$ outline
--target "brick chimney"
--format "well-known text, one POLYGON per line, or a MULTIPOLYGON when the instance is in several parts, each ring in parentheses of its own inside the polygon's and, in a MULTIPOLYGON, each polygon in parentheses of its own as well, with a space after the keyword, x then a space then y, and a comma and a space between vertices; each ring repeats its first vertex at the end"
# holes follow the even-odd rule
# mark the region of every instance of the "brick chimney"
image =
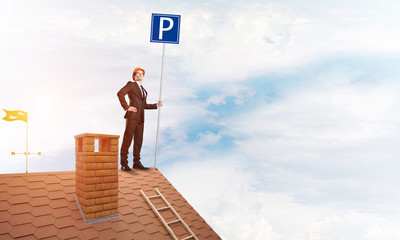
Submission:
POLYGON ((119 135, 110 135, 85 133, 75 136, 76 167, 75 176, 75 183, 76 199, 80 208, 84 220, 86 224, 105 221, 118 217, 118 143, 119 135))

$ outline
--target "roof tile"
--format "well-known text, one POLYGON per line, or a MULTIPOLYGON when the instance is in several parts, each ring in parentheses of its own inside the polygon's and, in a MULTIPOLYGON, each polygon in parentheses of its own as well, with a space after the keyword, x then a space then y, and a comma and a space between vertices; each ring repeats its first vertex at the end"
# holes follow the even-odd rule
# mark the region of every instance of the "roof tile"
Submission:
POLYGON ((176 202, 174 201, 180 201, 182 197, 179 195, 175 194, 172 194, 168 195, 168 197, 165 196, 168 201, 172 202, 172 205, 176 205, 176 202))
POLYGON ((73 175, 69 174, 72 172, 58 172, 57 175, 58 178, 62 180, 75 180, 75 174, 71 174, 73 175))
POLYGON ((123 214, 124 215, 128 214, 133 213, 133 209, 128 205, 128 206, 119 207, 119 213, 123 214))
POLYGON ((67 186, 62 189, 66 194, 75 193, 75 186, 67 186))
POLYGON ((112 230, 116 232, 120 232, 128 229, 129 228, 127 224, 121 220, 117 222, 114 222, 112 225, 112 230))
POLYGON ((11 220, 12 215, 13 214, 11 214, 7 211, 1 211, 0 214, 0 223, 4 222, 8 222, 9 220, 10 218, 11 220))
POLYGON ((28 195, 13 195, 15 196, 10 196, 7 200, 9 203, 13 205, 16 204, 26 203, 30 202, 30 198, 31 199, 28 195))
POLYGON ((7 192, 9 188, 7 184, 0 184, 0 192, 7 192))
POLYGON ((41 189, 33 189, 28 192, 28 195, 32 197, 36 197, 45 196, 48 194, 48 191, 44 190, 46 189, 39 188, 41 189))
POLYGON ((31 234, 28 235, 20 237, 18 237, 18 240, 31 240, 36 238, 31 234))
POLYGON ((55 183, 53 184, 47 184, 45 187, 46 190, 50 192, 54 191, 61 190, 64 188, 62 185, 55 183))
POLYGON ((13 187, 9 188, 8 193, 8 194, 12 195, 25 194, 30 190, 25 186, 20 186, 18 187, 13 187))
POLYGON ((160 215, 166 220, 164 221, 169 222, 177 219, 173 213, 170 209, 162 211, 161 210, 160 215))
POLYGON ((155 224, 152 221, 151 223, 144 226, 144 231, 150 235, 156 232, 159 232, 159 226, 155 224))
POLYGON ((66 200, 70 202, 75 202, 75 198, 73 194, 69 194, 65 197, 65 201, 66 200))
POLYGON ((29 213, 25 213, 23 214, 13 215, 9 222, 14 226, 28 223, 32 222, 34 219, 34 217, 29 213))
POLYGON ((48 205, 50 203, 50 199, 44 196, 42 197, 38 197, 32 198, 29 202, 30 205, 34 207, 39 206, 48 205))
POLYGON ((14 177, 9 175, 9 176, 4 175, 1 179, 0 177, 0 184, 5 184, 13 178, 14 177))
POLYGON ((28 176, 24 176, 24 179, 29 182, 31 183, 32 182, 43 182, 43 181, 47 175, 39 174, 41 175, 34 174, 36 175, 29 174, 28 176))
POLYGON ((75 180, 73 179, 65 179, 67 180, 62 180, 61 183, 61 185, 65 186, 63 187, 71 186, 75 186, 75 180))
POLYGON ((97 237, 98 233, 94 228, 89 228, 91 227, 84 229, 79 231, 79 238, 82 239, 93 239, 97 237))
POLYGON ((120 187, 119 190, 120 193, 125 194, 131 193, 133 191, 128 187, 130 186, 125 186, 127 187, 120 187))
POLYGON ((121 197, 118 201, 119 208, 123 207, 124 206, 128 206, 130 202, 130 201, 127 200, 123 198, 121 200, 121 197))
POLYGON ((24 213, 31 212, 33 208, 27 203, 22 203, 24 204, 20 204, 12 205, 8 210, 8 212, 13 215, 24 213))
POLYGON ((28 188, 32 190, 33 189, 40 189, 45 187, 47 185, 43 182, 29 182, 27 186, 28 188))
POLYGON ((144 231, 144 226, 139 222, 135 222, 131 224, 130 223, 130 227, 129 229, 132 233, 136 233, 142 231, 144 231))
MULTIPOLYGON (((69 204, 69 202, 67 200, 63 199, 54 199, 56 200, 51 200, 50 204, 49 205, 50 207, 54 209, 63 207, 67 207, 69 204)), ((50 196, 49 198, 51 199, 50 196)))
POLYGON ((58 231, 57 236, 58 237, 61 239, 67 239, 80 236, 79 235, 79 230, 72 226, 68 227, 66 227, 61 229, 58 231))
POLYGON ((67 207, 71 210, 73 211, 78 210, 78 207, 75 201, 71 202, 68 202, 68 203, 67 207))
POLYGON ((50 237, 42 239, 40 240, 61 240, 55 236, 51 236, 53 237, 50 237))
POLYGON ((34 207, 32 211, 31 210, 32 215, 36 217, 39 216, 51 214, 51 212, 54 210, 47 205, 43 205, 45 206, 40 206, 34 207))
POLYGON ((36 238, 41 239, 50 237, 55 236, 56 236, 59 230, 58 228, 57 228, 53 225, 47 225, 49 226, 38 227, 35 232, 34 235, 36 238))
POLYGON ((140 222, 143 226, 144 224, 144 226, 154 222, 155 221, 155 217, 154 214, 150 214, 152 215, 146 215, 141 217, 140 222))
POLYGON ((4 222, 0 223, 0 237, 3 234, 8 233, 10 232, 13 226, 8 222, 4 222))
POLYGON ((147 211, 143 208, 137 208, 133 210, 133 214, 134 214, 139 217, 142 216, 146 215, 147 213, 147 211))
POLYGON ((71 226, 73 226, 75 223, 75 219, 70 216, 66 216, 68 217, 63 217, 57 218, 54 225, 59 228, 65 228, 71 226))
POLYGON ((167 206, 165 202, 160 198, 154 198, 152 199, 151 200, 152 204, 157 208, 167 207, 165 206, 167 206))
POLYGON ((30 223, 21 225, 15 226, 12 227, 14 228, 10 231, 10 235, 14 238, 16 238, 33 234, 35 232, 36 228, 30 223))
POLYGON ((7 232, 6 234, 0 234, 0 239, 5 240, 12 240, 15 238, 11 237, 11 234, 10 236, 7 232))
POLYGON ((168 233, 164 234, 163 234, 160 232, 157 232, 150 234, 150 239, 159 240, 159 239, 168 240, 172 240, 172 238, 168 233))
POLYGON ((127 215, 122 215, 120 218, 125 222, 128 224, 132 224, 131 223, 139 221, 139 219, 136 215, 132 214, 125 214, 127 215))
POLYGON ((177 200, 176 200, 173 205, 175 207, 179 208, 179 209, 187 205, 188 205, 186 201, 182 198, 177 200))
POLYGON ((203 228, 199 230, 197 234, 205 238, 207 238, 211 236, 212 235, 210 231, 208 230, 210 229, 203 228))
POLYGON ((57 183, 61 181, 60 180, 57 176, 53 175, 48 175, 50 176, 46 176, 43 181, 47 184, 57 183))
POLYGON ((32 222, 34 226, 38 227, 47 226, 45 225, 50 225, 54 224, 56 219, 51 215, 49 214, 47 215, 39 216, 35 218, 33 222, 32 222))
POLYGON ((140 240, 138 239, 148 239, 148 233, 147 233, 142 230, 143 231, 139 231, 133 234, 133 238, 136 240, 136 239, 140 240))
POLYGON ((133 201, 137 199, 137 197, 134 193, 133 195, 132 192, 132 190, 129 191, 132 193, 126 194, 124 194, 124 199, 126 199, 128 201, 133 201))
POLYGON ((178 212, 181 216, 182 212, 184 214, 192 213, 193 210, 190 208, 186 206, 182 206, 181 209, 180 207, 178 212))
POLYGON ((85 229, 91 228, 93 227, 93 223, 92 225, 90 224, 85 224, 83 220, 78 220, 77 222, 76 220, 74 227, 81 231, 85 229))
POLYGON ((115 232, 111 229, 105 229, 107 230, 100 231, 97 237, 98 237, 99 240, 104 240, 102 239, 106 240, 115 239, 115 232))
POLYGON ((5 194, 3 193, 1 194, 0 195, 0 201, 6 201, 8 198, 9 196, 6 192, 5 194))
POLYGON ((108 229, 112 228, 111 227, 109 223, 107 222, 100 222, 102 223, 97 223, 92 226, 98 231, 102 231, 108 229))
POLYGON ((115 239, 132 239, 133 235, 129 230, 125 230, 120 232, 119 232, 115 234, 115 239))
POLYGON ((197 219, 195 220, 190 222, 190 226, 192 226, 197 229, 200 229, 204 227, 204 222, 197 219))
POLYGON ((48 195, 48 198, 53 200, 54 199, 65 199, 66 195, 66 193, 62 191, 52 191, 54 192, 50 192, 48 195))
POLYGON ((75 209, 77 210, 73 210, 72 213, 70 213, 73 218, 77 220, 82 219, 83 219, 81 214, 79 210, 80 209, 75 209))
POLYGON ((0 211, 7 211, 11 206, 11 204, 10 204, 6 201, 0 201, 0 211))
POLYGON ((182 238, 183 238, 190 235, 184 227, 182 223, 180 222, 176 222, 178 223, 174 223, 169 225, 170 227, 176 235, 181 237, 182 238))
POLYGON ((15 178, 10 178, 8 182, 7 183, 8 186, 11 187, 26 186, 28 182, 22 177, 17 177, 15 178))
POLYGON ((59 209, 55 209, 52 213, 52 215, 56 218, 57 218, 63 217, 71 215, 71 211, 67 208, 57 208, 59 209))

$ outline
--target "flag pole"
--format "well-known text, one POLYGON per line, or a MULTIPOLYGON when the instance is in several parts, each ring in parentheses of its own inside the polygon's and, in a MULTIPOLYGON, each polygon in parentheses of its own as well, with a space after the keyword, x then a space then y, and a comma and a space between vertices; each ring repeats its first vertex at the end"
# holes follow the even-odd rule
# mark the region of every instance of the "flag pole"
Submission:
MULTIPOLYGON (((25 151, 26 158, 26 173, 28 173, 28 169, 27 171, 28 167, 28 117, 27 115, 26 128, 26 153, 25 151)), ((27 114, 28 116, 28 113, 27 114)))
MULTIPOLYGON (((161 110, 159 105, 158 110, 158 116, 157 125, 156 142, 155 155, 155 159, 154 168, 157 169, 157 164, 158 148, 159 130, 160 116, 161 110)), ((161 101, 162 93, 162 85, 163 71, 164 63, 165 47, 165 43, 163 43, 162 59, 161 70, 160 84, 159 101, 161 101)))

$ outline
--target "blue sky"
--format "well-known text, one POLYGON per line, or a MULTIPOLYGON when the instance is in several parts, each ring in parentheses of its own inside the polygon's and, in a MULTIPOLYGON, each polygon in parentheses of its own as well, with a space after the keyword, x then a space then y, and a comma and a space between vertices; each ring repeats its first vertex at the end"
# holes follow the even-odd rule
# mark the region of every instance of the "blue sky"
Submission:
MULTIPOLYGON (((357 240, 398 239, 400 235, 398 175, 399 109, 400 71, 397 66, 400 56, 400 33, 398 29, 400 4, 395 1, 225 1, 154 1, 143 2, 121 1, 2 1, 0 13, 0 108, 25 110, 29 113, 29 151, 44 153, 41 157, 33 156, 28 164, 31 172, 74 170, 74 135, 86 132, 123 135, 124 125, 123 112, 115 94, 130 78, 132 70, 138 65, 146 69, 144 84, 149 93, 149 103, 158 100, 162 44, 150 43, 150 13, 182 14, 180 45, 166 45, 159 157, 158 167, 223 239, 301 240, 334 239, 357 240)), ((25 123, 0 121, 0 151, 1 173, 25 172, 24 156, 10 156, 11 151, 25 151, 25 123)), ((147 111, 143 151, 144 165, 153 166, 157 111, 147 111)))

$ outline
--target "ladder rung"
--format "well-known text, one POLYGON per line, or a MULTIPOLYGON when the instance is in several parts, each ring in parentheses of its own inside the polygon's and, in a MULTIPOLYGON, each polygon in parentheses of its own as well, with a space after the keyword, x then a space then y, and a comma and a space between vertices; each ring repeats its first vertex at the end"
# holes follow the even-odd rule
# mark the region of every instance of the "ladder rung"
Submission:
POLYGON ((166 224, 168 225, 178 222, 182 221, 180 220, 182 219, 179 219, 172 221, 166 224))
POLYGON ((185 240, 190 239, 194 237, 194 235, 191 235, 182 239, 180 240, 185 240))
POLYGON ((160 195, 153 195, 155 196, 146 197, 150 199, 154 198, 161 197, 160 195))
POLYGON ((165 210, 171 208, 168 206, 165 207, 159 208, 156 210, 159 211, 165 210))

